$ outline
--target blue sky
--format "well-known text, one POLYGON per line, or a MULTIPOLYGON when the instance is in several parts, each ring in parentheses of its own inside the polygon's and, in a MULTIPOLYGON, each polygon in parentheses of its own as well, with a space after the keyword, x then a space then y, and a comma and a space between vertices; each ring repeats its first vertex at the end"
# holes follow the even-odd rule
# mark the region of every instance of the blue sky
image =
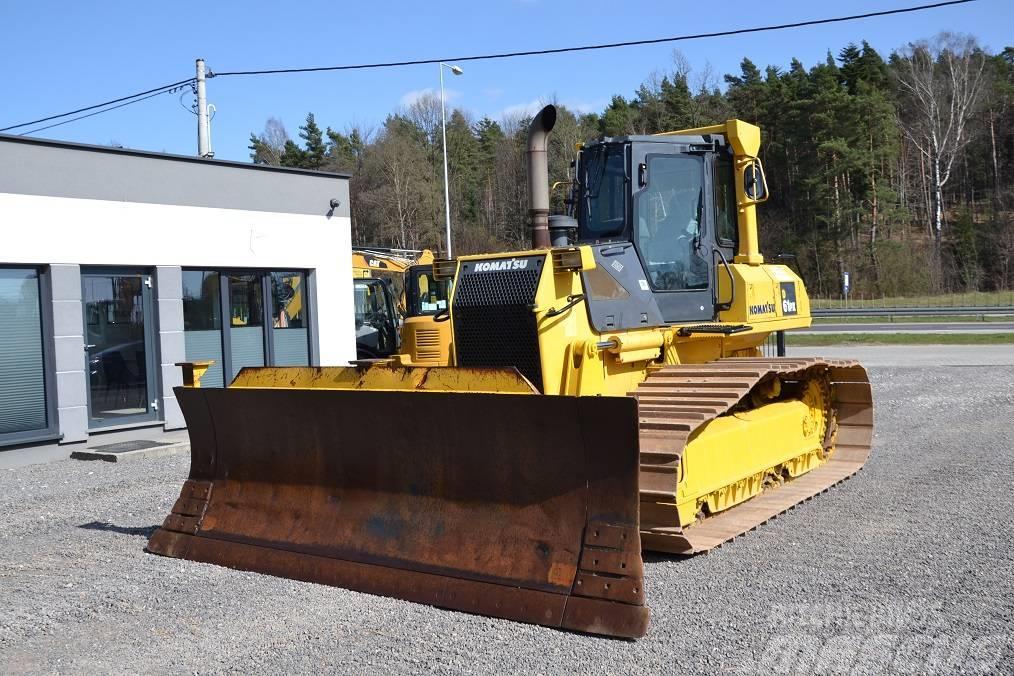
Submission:
MULTIPOLYGON (((857 0, 841 3, 734 0, 708 6, 698 2, 601 2, 597 0, 513 0, 418 2, 270 2, 266 1, 186 3, 32 1, 0 0, 0 67, 6 79, 0 107, 0 127, 70 110, 191 77, 196 57, 203 57, 212 70, 222 71, 405 60, 633 40, 830 17, 923 4, 920 0, 857 0)), ((579 110, 601 110, 615 92, 629 97, 651 72, 671 67, 673 47, 678 48, 698 73, 709 63, 719 82, 747 56, 763 68, 767 63, 785 67, 794 56, 809 66, 852 41, 867 40, 884 55, 908 42, 948 30, 972 34, 994 53, 1013 43, 1014 0, 981 0, 970 4, 896 16, 776 32, 592 52, 466 63, 464 75, 447 80, 452 104, 478 117, 533 107, 541 100, 554 99, 579 110)), ((209 81, 209 100, 218 110, 211 129, 216 158, 246 161, 249 133, 261 131, 268 117, 280 118, 293 138, 307 112, 314 111, 320 124, 343 130, 353 124, 377 128, 387 115, 422 91, 439 87, 436 65, 369 71, 220 78, 209 81)), ((196 154, 196 118, 181 106, 178 95, 163 95, 119 110, 44 131, 37 136, 97 144, 118 143, 135 149, 196 154)))

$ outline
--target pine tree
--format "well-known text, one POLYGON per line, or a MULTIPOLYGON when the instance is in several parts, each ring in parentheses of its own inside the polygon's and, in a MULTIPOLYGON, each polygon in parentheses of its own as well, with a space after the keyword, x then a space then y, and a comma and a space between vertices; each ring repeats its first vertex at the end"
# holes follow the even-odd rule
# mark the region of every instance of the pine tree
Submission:
POLYGON ((638 114, 622 96, 616 95, 612 99, 609 105, 600 118, 599 127, 601 134, 608 136, 618 136, 632 133, 635 127, 635 121, 638 114))
POLYGON ((305 149, 305 153, 303 157, 303 168, 316 169, 320 169, 324 165, 326 153, 326 147, 320 127, 316 123, 313 113, 308 113, 305 124, 301 126, 299 136, 304 141, 305 149))

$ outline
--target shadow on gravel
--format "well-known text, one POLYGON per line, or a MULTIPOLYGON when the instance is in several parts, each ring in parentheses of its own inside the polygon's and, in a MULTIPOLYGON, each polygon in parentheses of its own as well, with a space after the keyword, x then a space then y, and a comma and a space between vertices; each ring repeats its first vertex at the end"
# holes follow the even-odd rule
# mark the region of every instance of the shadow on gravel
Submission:
POLYGON ((128 535, 142 536, 149 539, 159 527, 158 525, 143 527, 134 527, 120 526, 106 522, 93 521, 93 522, 82 524, 78 528, 105 531, 128 535))
POLYGON ((658 552, 644 551, 642 554, 642 559, 644 563, 653 563, 686 561, 694 557, 693 555, 689 555, 662 553, 658 552))

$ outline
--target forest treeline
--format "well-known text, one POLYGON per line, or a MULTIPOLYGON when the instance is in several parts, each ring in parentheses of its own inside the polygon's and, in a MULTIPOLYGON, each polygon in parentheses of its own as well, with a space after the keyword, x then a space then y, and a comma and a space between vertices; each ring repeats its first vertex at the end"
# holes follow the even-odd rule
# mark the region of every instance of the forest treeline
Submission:
MULTIPOLYGON (((867 295, 898 295, 1012 288, 1014 269, 1014 47, 991 55, 970 37, 943 33, 930 40, 911 43, 883 58, 868 43, 850 44, 810 68, 795 59, 786 66, 759 67, 744 57, 738 74, 725 75, 722 84, 708 66, 695 71, 678 51, 666 68, 651 74, 631 97, 615 95, 603 112, 578 114, 561 105, 550 148, 550 180, 566 182, 576 143, 604 135, 644 134, 712 124, 736 117, 761 126, 762 156, 772 197, 759 211, 762 251, 770 258, 785 254, 803 275, 812 295, 838 296, 842 272, 852 272, 853 291, 867 295)), ((262 134, 251 134, 250 146, 253 162, 351 173, 353 241, 358 244, 441 250, 444 242, 443 173, 439 98, 424 96, 372 128, 324 129, 310 113, 294 141, 277 119, 269 119, 262 134)), ((447 137, 454 254, 525 248, 527 204, 524 153, 528 118, 518 115, 495 120, 458 109, 448 112, 447 137)), ((564 190, 557 189, 552 198, 560 205, 564 190)))

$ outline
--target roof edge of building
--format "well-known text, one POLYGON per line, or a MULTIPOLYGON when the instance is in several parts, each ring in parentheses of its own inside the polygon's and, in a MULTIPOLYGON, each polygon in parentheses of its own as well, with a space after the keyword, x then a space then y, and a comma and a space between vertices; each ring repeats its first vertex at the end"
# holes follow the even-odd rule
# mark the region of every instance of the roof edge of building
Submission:
POLYGON ((293 175, 303 175, 324 178, 339 178, 350 179, 352 175, 346 172, 336 172, 250 163, 231 160, 211 159, 168 153, 97 145, 50 139, 36 138, 16 135, 0 134, 0 143, 12 143, 59 148, 89 152, 95 152, 160 160, 192 163, 258 171, 278 172, 293 175))

